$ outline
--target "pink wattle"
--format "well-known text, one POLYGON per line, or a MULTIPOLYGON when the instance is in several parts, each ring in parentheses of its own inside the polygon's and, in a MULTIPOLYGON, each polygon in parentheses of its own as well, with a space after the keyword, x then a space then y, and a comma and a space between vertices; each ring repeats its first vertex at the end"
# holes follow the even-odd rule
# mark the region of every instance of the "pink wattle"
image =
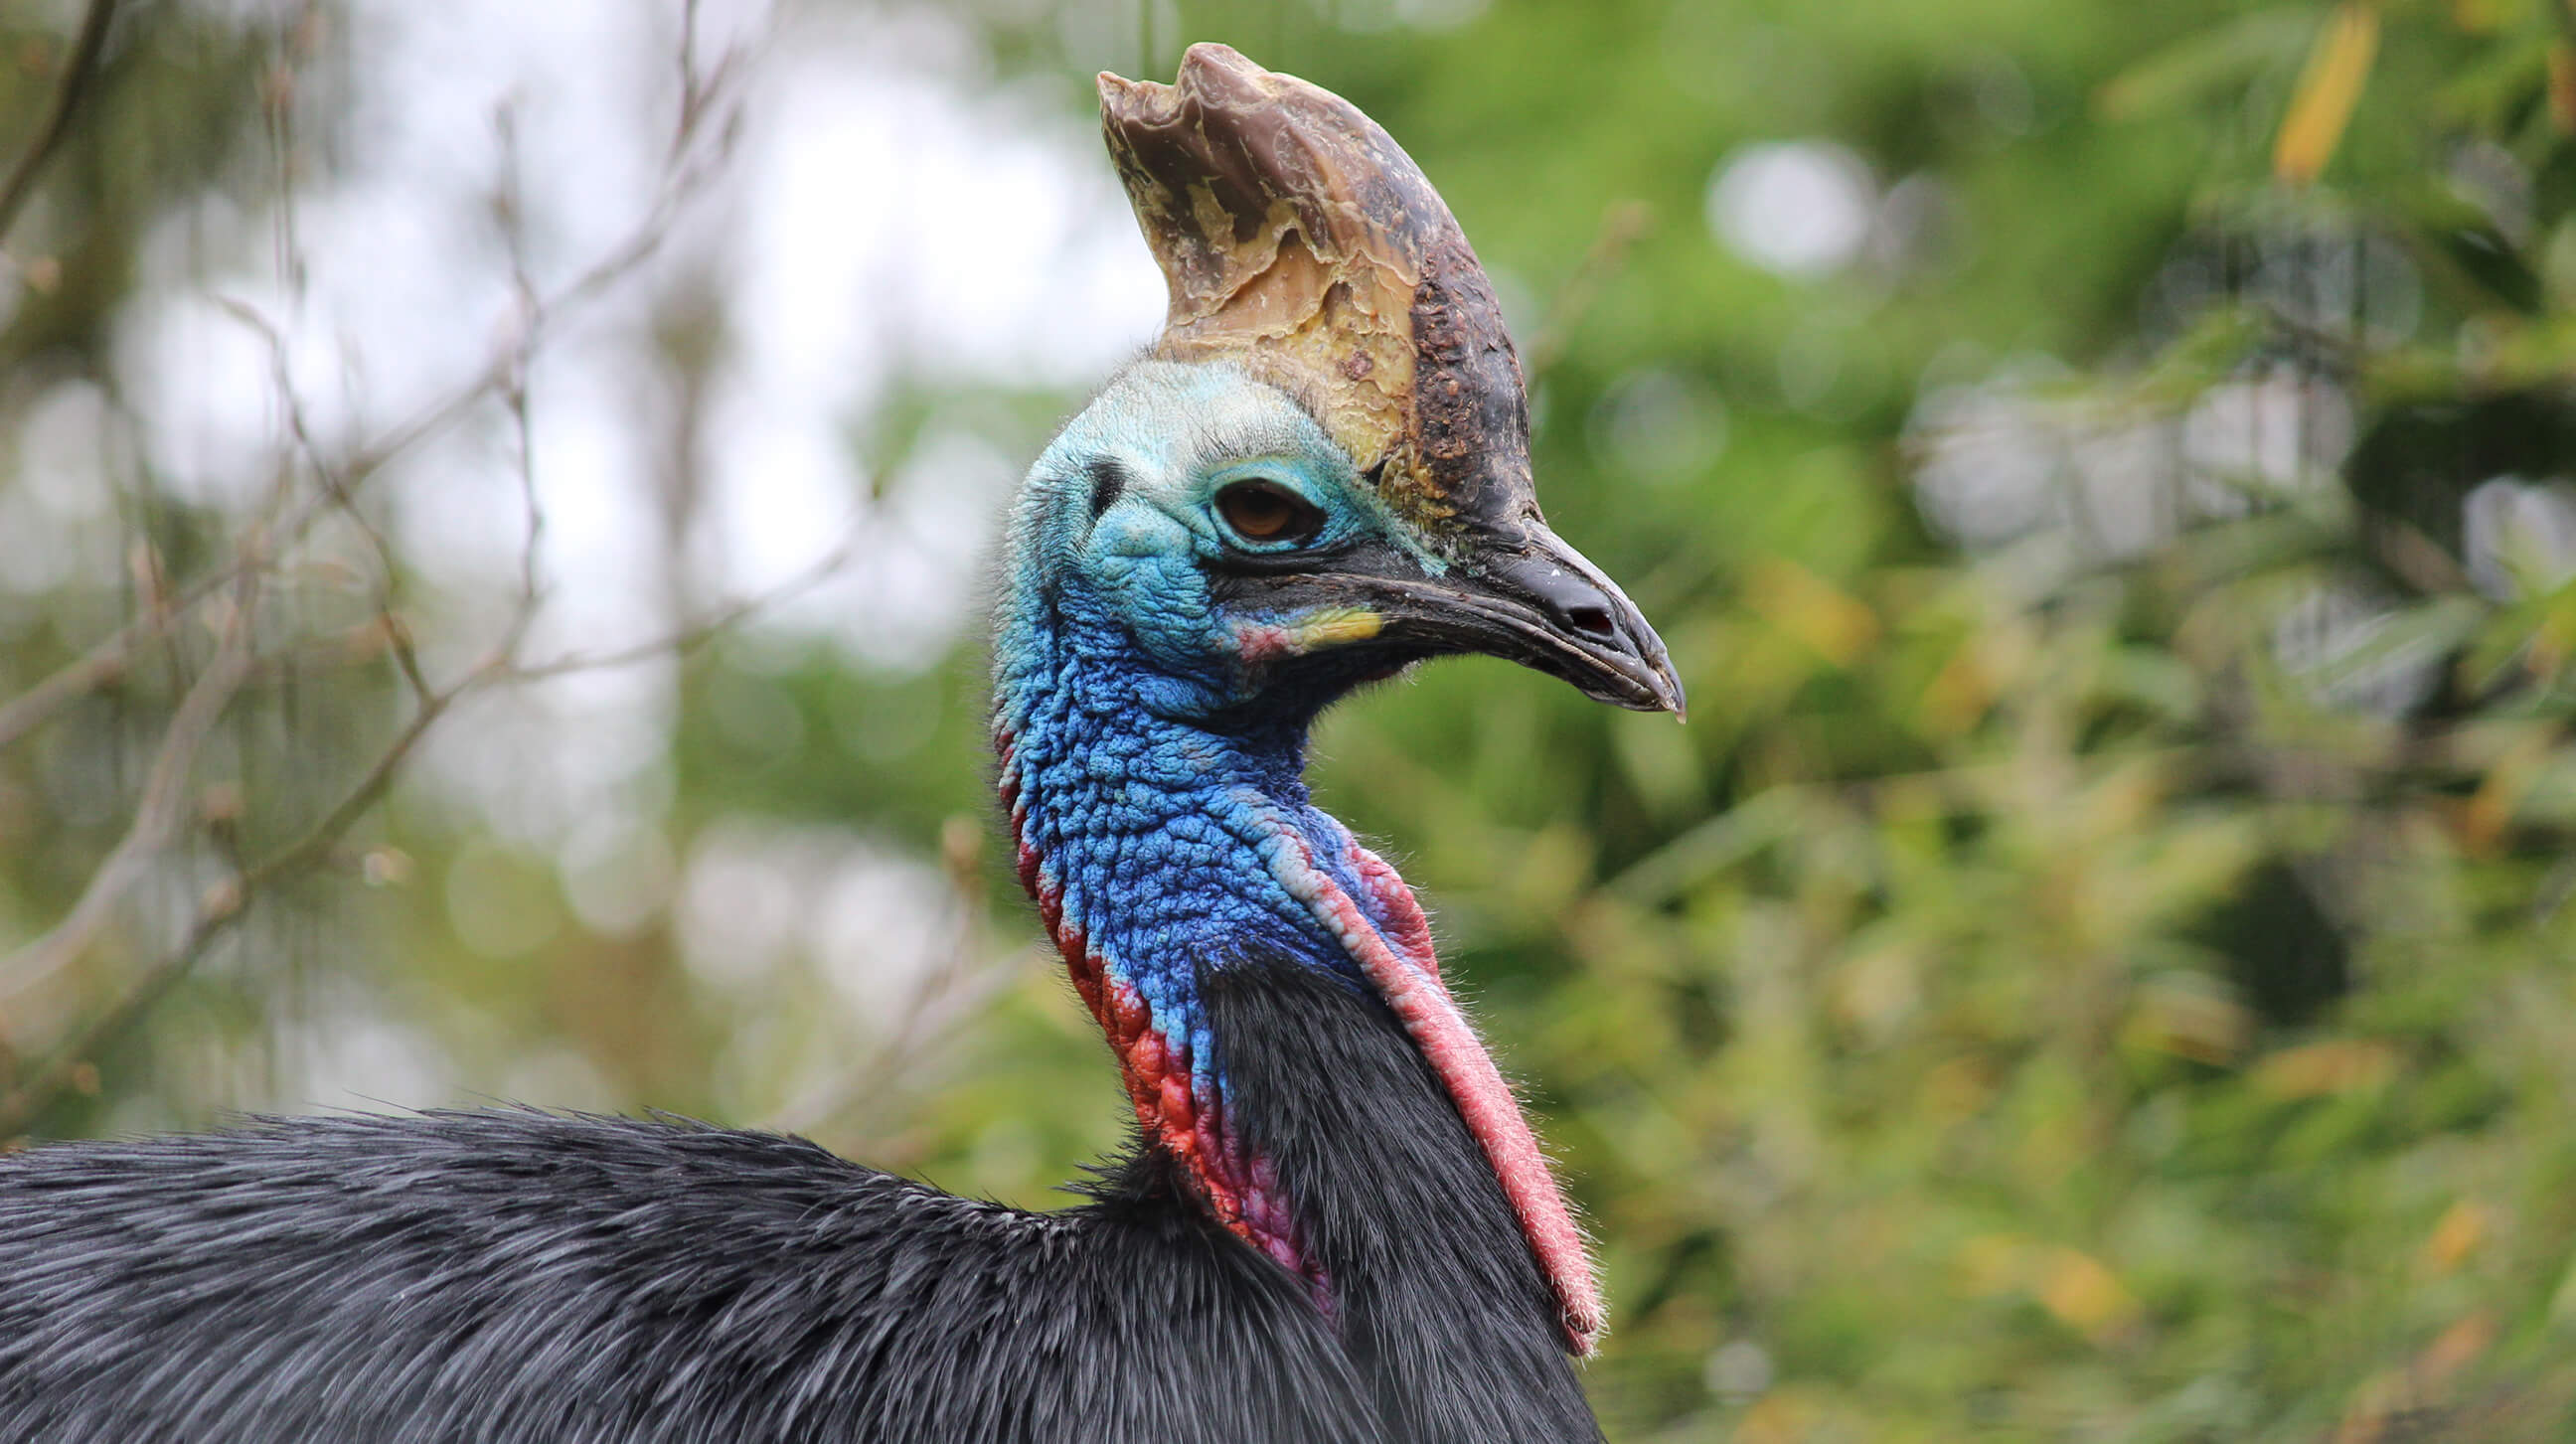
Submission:
POLYGON ((1365 888, 1377 918, 1378 930, 1399 954, 1443 985, 1427 918, 1414 895, 1393 867, 1353 839, 1348 844, 1348 855, 1365 888))
MULTIPOLYGON (((1259 832, 1257 843, 1278 879, 1344 947, 1396 1015, 1446 1088, 1497 1177, 1558 1305, 1561 1328, 1575 1353, 1590 1357, 1604 1325, 1603 1306, 1582 1236, 1512 1091, 1446 988, 1423 909, 1392 867, 1345 834, 1345 857, 1366 896, 1366 907, 1316 862, 1302 834, 1282 820, 1259 832)), ((1265 1159, 1246 1156, 1225 1125, 1222 1098, 1201 1094, 1180 1041, 1156 1029, 1144 1000, 1111 972, 1080 931, 1066 919, 1060 889, 1029 840, 1009 732, 995 737, 1002 762, 1002 803, 1011 815, 1019 871, 1081 994, 1117 1052, 1141 1129, 1182 1161, 1221 1224, 1311 1282, 1320 1308, 1332 1313, 1329 1280, 1304 1260, 1293 1218, 1265 1159)), ((1250 816, 1270 811, 1270 799, 1247 789, 1242 799, 1250 816)))
POLYGON ((1558 1302, 1562 1327, 1576 1354, 1590 1357, 1604 1324, 1603 1306, 1583 1235, 1572 1217, 1515 1096, 1441 980, 1421 908, 1394 869, 1354 842, 1350 845, 1361 876, 1385 922, 1385 933, 1299 844, 1296 858, 1274 858, 1297 872, 1281 879, 1305 900, 1360 965, 1442 1080, 1498 1178, 1558 1302))

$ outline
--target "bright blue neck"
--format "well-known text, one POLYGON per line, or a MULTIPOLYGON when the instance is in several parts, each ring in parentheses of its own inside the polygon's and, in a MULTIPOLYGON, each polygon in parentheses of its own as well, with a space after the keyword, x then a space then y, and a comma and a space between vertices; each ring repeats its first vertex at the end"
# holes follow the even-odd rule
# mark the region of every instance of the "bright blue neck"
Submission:
POLYGON ((1220 1221, 1291 1269, 1324 1286, 1268 1165, 1240 1139, 1224 1039, 1215 1037, 1201 985, 1217 971, 1242 962, 1309 967, 1366 991, 1366 974, 1325 918, 1379 933, 1391 927, 1383 886, 1361 875, 1361 853, 1343 825, 1311 805, 1302 774, 1308 725, 1335 687, 1244 689, 1239 678, 1179 676, 1150 660, 1078 576, 1041 585, 1023 565, 997 640, 995 739, 1022 872, 1083 996, 1117 1053, 1144 1140, 1177 1158, 1220 1221))
POLYGON ((1086 602, 1077 583, 1068 583, 1042 609, 1020 610, 1001 649, 995 730, 1011 739, 1010 777, 1024 814, 1018 829, 1071 927, 1153 1006, 1157 1026, 1187 1037, 1197 1026, 1189 990, 1192 970, 1259 949, 1359 978, 1345 950, 1276 876, 1271 856, 1280 847, 1301 847, 1353 892, 1365 891, 1346 860, 1350 834, 1312 804, 1302 775, 1308 728, 1323 698, 1266 696, 1218 709, 1203 705, 1218 689, 1168 673, 1141 658, 1121 627, 1086 602))

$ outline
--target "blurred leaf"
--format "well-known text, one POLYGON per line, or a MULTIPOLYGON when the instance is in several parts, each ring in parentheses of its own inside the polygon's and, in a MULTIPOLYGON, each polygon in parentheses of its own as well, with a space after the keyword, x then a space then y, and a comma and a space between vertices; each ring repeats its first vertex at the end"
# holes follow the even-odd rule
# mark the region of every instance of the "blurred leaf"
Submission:
POLYGON ((2263 69, 2289 63, 2308 41, 2315 27, 2313 11, 2303 5, 2266 7, 2191 34, 2127 68, 2096 92, 2096 108, 2105 119, 2119 121, 2157 117, 2242 83, 2263 69))
POLYGON ((2379 47, 2380 14, 2375 0, 2346 0, 2331 13, 2319 35, 2295 89, 2274 145, 2274 174, 2292 185, 2309 183, 2322 173, 2343 138, 2379 47))

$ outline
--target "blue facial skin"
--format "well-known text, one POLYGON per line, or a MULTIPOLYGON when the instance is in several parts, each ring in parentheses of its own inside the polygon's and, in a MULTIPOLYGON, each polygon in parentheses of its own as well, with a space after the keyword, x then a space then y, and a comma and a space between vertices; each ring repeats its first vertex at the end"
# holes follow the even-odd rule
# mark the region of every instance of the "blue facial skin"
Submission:
POLYGON ((1209 563, 1295 547, 1241 538, 1220 517, 1214 498, 1226 484, 1256 477, 1297 493, 1325 517, 1308 549, 1368 537, 1437 566, 1310 417, 1285 396, 1225 363, 1143 362, 1124 373, 1040 456, 1013 512, 995 652, 996 737, 1007 739, 1006 775, 1025 811, 1019 841, 1039 855, 1042 880, 1061 894, 1065 925, 1086 937, 1110 980, 1134 988, 1169 1047, 1186 1052, 1196 1094, 1223 1091, 1195 990, 1195 968, 1262 948, 1361 981, 1356 963, 1277 876, 1274 862, 1297 844, 1365 909, 1374 905, 1349 861, 1350 833, 1311 804, 1302 775, 1307 731, 1319 710, 1386 662, 1329 650, 1284 664, 1247 661, 1239 625, 1295 625, 1297 615, 1234 612, 1212 596, 1209 563))

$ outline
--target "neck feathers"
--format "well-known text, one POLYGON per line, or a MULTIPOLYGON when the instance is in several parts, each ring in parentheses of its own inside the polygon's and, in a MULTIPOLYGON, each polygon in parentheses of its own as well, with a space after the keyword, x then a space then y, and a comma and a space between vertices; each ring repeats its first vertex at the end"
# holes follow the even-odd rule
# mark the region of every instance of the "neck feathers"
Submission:
POLYGON ((1338 1314, 1357 1281, 1337 1272, 1376 1266, 1345 1236, 1326 1241, 1326 1217, 1346 1236, 1354 1222, 1392 1222, 1393 1205, 1364 1190, 1324 1205, 1336 1159, 1366 1154, 1375 1168, 1402 1167, 1416 1130, 1383 1137, 1388 1121, 1363 1107, 1317 1140, 1285 1141, 1279 1126, 1299 1105, 1278 1064, 1314 1049, 1296 1030, 1251 1022, 1277 1013, 1218 1004, 1236 978, 1291 978, 1354 1003, 1411 1045, 1415 1082, 1427 1075, 1482 1167, 1483 1190, 1502 1206, 1503 1229, 1488 1242, 1541 1284, 1538 1308, 1573 1352, 1588 1352, 1602 1319, 1583 1243, 1513 1096, 1441 979, 1424 915, 1400 877, 1309 801, 1302 777, 1308 704, 1275 716, 1240 708, 1221 721, 1176 715, 1157 704, 1167 683, 1122 650, 1115 626, 1086 626, 1078 608, 1051 606, 1038 616, 1023 596, 1000 646, 995 727, 1000 789, 1017 844, 1019 870, 1084 999, 1116 1051, 1145 1144, 1177 1161, 1200 1201, 1228 1230, 1308 1280, 1322 1306, 1338 1314))

